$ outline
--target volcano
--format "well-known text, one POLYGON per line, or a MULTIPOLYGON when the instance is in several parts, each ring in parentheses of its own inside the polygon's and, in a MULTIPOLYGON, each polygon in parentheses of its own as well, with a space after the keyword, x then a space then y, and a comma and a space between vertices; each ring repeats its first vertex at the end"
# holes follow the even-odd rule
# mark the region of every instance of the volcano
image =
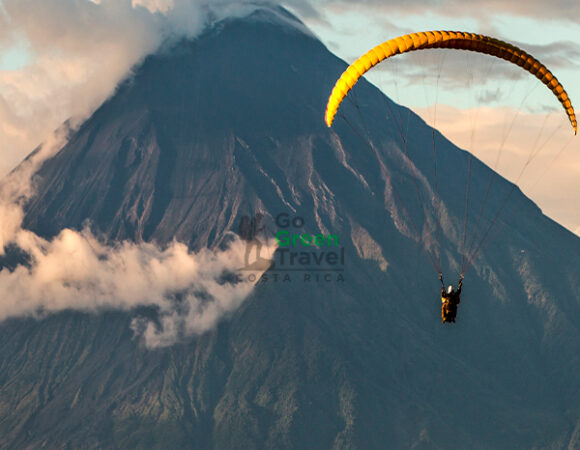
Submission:
MULTIPOLYGON (((312 265, 281 273, 279 260, 241 307, 212 330, 165 348, 147 349, 130 328, 134 312, 109 311, 96 314, 67 311, 39 319, 9 319, 0 325, 0 448, 580 448, 580 239, 542 214, 541 210, 508 181, 497 176, 496 195, 488 198, 490 209, 497 211, 510 189, 517 213, 503 222, 501 231, 481 252, 465 280, 457 324, 445 327, 440 323, 439 280, 413 230, 413 223, 424 231, 432 227, 416 202, 415 180, 424 199, 433 207, 432 130, 417 116, 396 104, 365 80, 357 83, 356 100, 343 105, 345 116, 356 117, 358 104, 366 107, 367 144, 344 120, 329 130, 324 123, 325 105, 334 83, 346 67, 299 20, 284 9, 264 7, 243 18, 221 20, 194 40, 183 40, 147 57, 104 103, 35 174, 36 195, 26 204, 24 226, 49 240, 64 228, 80 229, 87 224, 112 243, 126 240, 164 245, 176 238, 194 250, 226 246, 229 233, 238 231, 241 217, 264 213, 264 226, 275 231, 288 218, 288 232, 337 237, 345 263, 314 272, 312 265), (393 111, 409 117, 409 135, 404 149, 397 128, 383 123, 393 111)), ((442 261, 446 274, 458 266, 457 244, 463 223, 464 197, 456 195, 455 173, 464 172, 466 153, 437 133, 442 261)), ((491 169, 475 160, 471 175, 473 198, 484 196, 491 169)))

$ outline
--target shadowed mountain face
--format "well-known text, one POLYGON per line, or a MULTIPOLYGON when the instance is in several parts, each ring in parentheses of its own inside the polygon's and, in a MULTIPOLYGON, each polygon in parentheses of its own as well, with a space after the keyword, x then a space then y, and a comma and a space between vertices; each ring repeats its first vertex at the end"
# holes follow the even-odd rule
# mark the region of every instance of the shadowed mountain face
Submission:
MULTIPOLYGON (((433 205, 432 132, 417 116, 409 116, 408 163, 397 128, 385 125, 384 117, 400 108, 363 80, 353 93, 364 111, 372 147, 341 119, 332 130, 325 128, 323 114, 328 93, 345 66, 283 10, 261 10, 246 18, 222 22, 193 42, 185 42, 145 60, 133 77, 78 130, 60 152, 44 164, 37 175, 38 195, 27 205, 25 227, 50 238, 65 227, 81 228, 87 220, 109 240, 154 240, 162 244, 176 238, 195 248, 220 246, 227 230, 235 230, 242 216, 263 210, 268 227, 275 228, 274 218, 281 213, 303 217, 307 233, 337 234, 345 253, 344 281, 293 273, 290 281, 274 280, 259 284, 239 310, 212 331, 164 349, 147 350, 128 327, 134 314, 111 312, 95 315, 67 312, 39 320, 9 320, 0 325, 0 448, 288 448, 577 448, 580 444, 580 240, 541 214, 517 189, 512 197, 516 214, 489 245, 466 278, 457 324, 442 327, 439 316, 439 285, 435 272, 414 238, 412 226, 424 226, 409 163, 415 166, 423 199, 433 205)), ((465 154, 437 134, 443 258, 445 270, 456 268, 463 216, 463 191, 465 154)), ((472 171, 472 199, 483 198, 490 170, 475 162, 472 171)), ((512 186, 498 176, 488 209, 496 212, 512 186)), ((344 115, 358 119, 353 103, 344 102, 344 115)))

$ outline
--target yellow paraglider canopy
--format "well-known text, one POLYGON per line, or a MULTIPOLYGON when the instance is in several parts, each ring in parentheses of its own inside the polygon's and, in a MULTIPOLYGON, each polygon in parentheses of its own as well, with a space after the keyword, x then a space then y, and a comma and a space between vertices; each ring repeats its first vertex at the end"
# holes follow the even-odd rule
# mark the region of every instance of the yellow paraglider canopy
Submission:
POLYGON ((512 62, 535 76, 550 89, 564 107, 576 135, 577 132, 577 123, 574 110, 567 94, 563 87, 554 75, 541 63, 531 55, 513 45, 491 37, 467 32, 439 31, 429 31, 409 34, 389 40, 373 48, 350 65, 335 84, 327 105, 325 119, 327 126, 331 126, 341 103, 349 91, 368 70, 380 62, 392 56, 416 50, 439 48, 447 48, 472 51, 491 55, 512 62))

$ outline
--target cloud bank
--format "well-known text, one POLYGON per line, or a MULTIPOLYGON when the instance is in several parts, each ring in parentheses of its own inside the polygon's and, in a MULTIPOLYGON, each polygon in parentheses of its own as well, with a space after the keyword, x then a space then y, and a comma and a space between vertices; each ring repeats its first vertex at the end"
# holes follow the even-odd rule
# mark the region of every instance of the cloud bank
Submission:
MULTIPOLYGON (((504 14, 543 20, 562 20, 574 23, 580 12, 580 4, 566 0, 559 0, 548 2, 541 0, 531 0, 523 2, 519 0, 473 0, 468 2, 460 0, 409 0, 405 1, 395 0, 358 0, 356 9, 366 8, 375 12, 394 13, 401 15, 415 15, 435 12, 439 14, 451 17, 476 17, 480 20, 491 20, 499 14, 504 14)), ((322 0, 316 3, 320 5, 329 5, 335 8, 350 8, 350 3, 343 0, 322 0)))
POLYGON ((197 253, 190 252, 186 245, 176 242, 163 249, 152 244, 123 242, 113 247, 105 246, 87 230, 78 232, 66 228, 50 242, 44 240, 29 232, 20 229, 14 241, 32 257, 30 267, 19 265, 14 271, 0 270, 0 321, 10 317, 33 316, 38 317, 65 310, 96 312, 111 309, 130 311, 138 306, 154 306, 157 312, 156 320, 140 317, 133 319, 133 330, 143 337, 147 346, 154 347, 170 345, 182 338, 195 334, 201 334, 216 325, 223 316, 238 308, 254 287, 254 283, 236 273, 243 264, 244 244, 236 238, 226 251, 203 250, 197 253))
MULTIPOLYGON (((174 242, 163 248, 150 243, 121 242, 115 245, 105 245, 86 228, 79 232, 65 228, 50 242, 22 228, 23 206, 33 191, 31 178, 41 162, 60 148, 67 135, 61 129, 0 184, 0 244, 2 253, 8 245, 15 246, 27 255, 27 259, 11 269, 4 267, 0 272, 0 321, 10 318, 28 316, 41 318, 48 314, 66 310, 94 312, 110 309, 129 311, 141 306, 155 307, 155 318, 135 317, 131 328, 150 347, 168 346, 185 337, 202 333, 215 326, 224 316, 238 308, 251 291, 264 270, 259 270, 239 276, 239 270, 244 264, 245 243, 232 233, 229 246, 225 250, 191 252, 185 244, 174 242)), ((271 241, 265 246, 263 256, 271 257, 275 247, 271 241)))

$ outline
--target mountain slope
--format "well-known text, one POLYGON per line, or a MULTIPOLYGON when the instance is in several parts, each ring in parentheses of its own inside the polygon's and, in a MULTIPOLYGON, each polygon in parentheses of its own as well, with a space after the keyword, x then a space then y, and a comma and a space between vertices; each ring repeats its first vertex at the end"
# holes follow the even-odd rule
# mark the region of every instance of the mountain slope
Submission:
MULTIPOLYGON (((147 350, 133 335, 129 325, 134 314, 111 312, 95 315, 67 312, 40 320, 10 320, 0 325, 0 447, 5 448, 67 447, 76 448, 261 448, 266 447, 307 448, 559 448, 580 446, 580 353, 580 240, 541 214, 537 207, 515 190, 516 215, 484 252, 466 280, 457 325, 443 328, 439 322, 438 279, 412 236, 411 221, 421 225, 422 212, 415 202, 414 179, 397 131, 378 120, 399 107, 363 81, 355 95, 367 109, 372 148, 343 121, 328 131, 322 117, 330 88, 345 66, 283 9, 263 9, 246 18, 223 21, 194 41, 186 41, 149 58, 38 172, 38 195, 27 205, 25 227, 50 238, 64 227, 81 228, 87 220, 108 239, 155 240, 164 245, 175 237, 195 248, 220 246, 227 230, 235 230, 241 216, 264 210, 270 228, 279 212, 304 217, 307 232, 338 235, 347 255, 343 281, 272 281, 259 285, 240 309, 213 331, 165 349, 147 350), (403 201, 396 199, 391 181, 403 201)), ((455 193, 465 154, 438 135, 444 262, 446 269, 455 267, 464 199, 455 193)), ((432 199, 431 129, 411 114, 408 153, 420 175, 423 198, 432 199)), ((482 163, 473 164, 473 198, 483 197, 489 172, 482 163)), ((512 185, 499 178, 490 209, 497 208, 512 185)), ((356 107, 345 103, 345 115, 356 118, 356 107)))

